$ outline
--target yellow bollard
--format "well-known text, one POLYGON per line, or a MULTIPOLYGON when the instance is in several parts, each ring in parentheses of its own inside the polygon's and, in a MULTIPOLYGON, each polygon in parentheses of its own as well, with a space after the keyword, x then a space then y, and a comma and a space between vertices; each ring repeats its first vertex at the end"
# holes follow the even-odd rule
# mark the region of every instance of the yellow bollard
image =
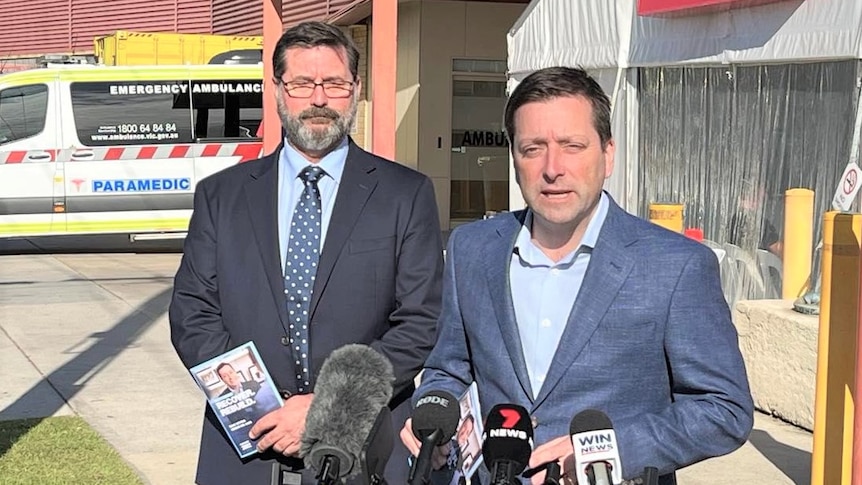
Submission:
POLYGON ((785 207, 783 249, 782 294, 782 299, 796 299, 807 290, 809 277, 811 272, 811 262, 813 243, 814 193, 811 189, 796 188, 785 191, 785 207))
POLYGON ((684 204, 663 204, 651 203, 649 206, 649 220, 653 223, 678 233, 683 233, 683 214, 684 204))
POLYGON ((822 281, 819 325, 811 485, 850 485, 851 476, 854 406, 851 396, 855 378, 856 330, 858 305, 860 237, 862 233, 862 214, 828 212, 824 215, 823 229, 822 281))

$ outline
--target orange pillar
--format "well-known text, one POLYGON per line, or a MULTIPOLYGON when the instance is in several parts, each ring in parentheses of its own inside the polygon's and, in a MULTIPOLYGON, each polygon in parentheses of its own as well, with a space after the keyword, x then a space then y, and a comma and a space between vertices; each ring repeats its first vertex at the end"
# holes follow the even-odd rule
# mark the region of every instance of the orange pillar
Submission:
POLYGON ((268 154, 276 149, 281 140, 281 125, 278 115, 274 90, 278 87, 272 83, 273 76, 272 57, 274 49, 282 33, 282 0, 262 0, 263 4, 263 64, 264 68, 263 77, 263 114, 262 118, 263 132, 263 153, 268 154))
POLYGON ((398 18, 397 11, 397 0, 373 0, 372 9, 371 63, 372 125, 372 152, 379 156, 392 160, 395 158, 396 111, 396 79, 397 33, 398 18))
POLYGON ((820 313, 817 346, 817 364, 815 393, 811 485, 851 485, 855 406, 853 400, 855 382, 857 331, 859 309, 860 243, 862 239, 862 214, 841 213, 831 211, 824 213, 822 228, 823 235, 820 313))

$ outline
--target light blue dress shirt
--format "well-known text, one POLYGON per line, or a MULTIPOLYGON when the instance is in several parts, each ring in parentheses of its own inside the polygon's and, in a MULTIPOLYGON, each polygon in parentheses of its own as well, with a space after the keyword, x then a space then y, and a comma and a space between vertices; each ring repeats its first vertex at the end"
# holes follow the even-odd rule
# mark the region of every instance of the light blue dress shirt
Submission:
MULTIPOLYGON (((280 257, 283 275, 293 211, 304 189, 304 182, 297 176, 303 168, 312 164, 285 140, 278 161, 279 184, 278 189, 278 226, 280 257)), ((321 197, 322 216, 321 227, 321 252, 325 240, 335 201, 338 188, 340 184, 348 151, 348 141, 345 137, 337 148, 321 159, 317 165, 327 173, 317 182, 321 197)))
POLYGON ((596 211, 589 222, 579 247, 555 263, 542 252, 531 240, 532 213, 528 212, 524 224, 518 234, 510 265, 510 288, 523 351, 534 398, 538 396, 564 331, 576 298, 580 290, 591 256, 591 252, 597 241, 599 233, 608 213, 609 202, 606 194, 602 192, 596 211))

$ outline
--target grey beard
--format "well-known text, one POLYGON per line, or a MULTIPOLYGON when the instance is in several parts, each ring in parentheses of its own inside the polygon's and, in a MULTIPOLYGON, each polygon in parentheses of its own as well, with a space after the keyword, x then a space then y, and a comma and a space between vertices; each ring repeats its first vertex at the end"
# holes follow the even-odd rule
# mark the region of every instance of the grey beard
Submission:
POLYGON ((325 128, 314 129, 306 125, 302 119, 304 112, 295 118, 280 110, 280 116, 287 135, 287 139, 298 149, 304 152, 319 153, 327 153, 340 143, 343 138, 347 136, 354 122, 358 100, 354 100, 348 113, 344 116, 336 116, 330 125, 325 128))

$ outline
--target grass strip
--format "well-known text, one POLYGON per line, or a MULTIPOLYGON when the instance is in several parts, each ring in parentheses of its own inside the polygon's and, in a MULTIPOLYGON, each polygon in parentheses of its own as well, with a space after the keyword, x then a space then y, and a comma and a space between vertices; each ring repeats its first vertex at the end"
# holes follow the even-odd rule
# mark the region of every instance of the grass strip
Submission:
POLYGON ((55 417, 6 421, 0 421, 0 481, 3 485, 62 484, 87 484, 140 485, 144 484, 134 471, 105 440, 82 419, 74 416, 55 417))

